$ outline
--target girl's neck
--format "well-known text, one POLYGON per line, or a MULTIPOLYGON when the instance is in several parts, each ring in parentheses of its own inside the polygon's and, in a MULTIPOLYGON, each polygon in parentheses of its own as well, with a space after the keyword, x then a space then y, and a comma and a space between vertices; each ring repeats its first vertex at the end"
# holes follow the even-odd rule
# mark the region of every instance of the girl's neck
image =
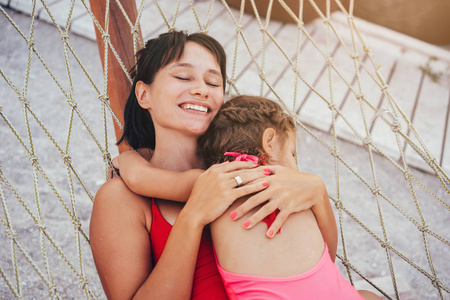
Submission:
POLYGON ((156 147, 150 162, 153 166, 162 169, 181 172, 197 168, 202 168, 203 164, 199 160, 197 156, 197 136, 187 136, 178 132, 165 132, 164 134, 156 135, 156 147))

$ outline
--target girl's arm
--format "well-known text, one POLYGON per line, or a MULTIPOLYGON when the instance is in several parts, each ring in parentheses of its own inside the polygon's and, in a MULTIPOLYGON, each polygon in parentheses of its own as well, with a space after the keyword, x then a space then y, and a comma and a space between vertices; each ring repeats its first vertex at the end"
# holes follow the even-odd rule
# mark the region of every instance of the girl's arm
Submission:
POLYGON ((335 220, 333 211, 331 207, 329 198, 325 188, 323 195, 322 200, 312 206, 311 209, 314 214, 323 237, 324 241, 327 243, 330 256, 334 263, 337 251, 338 238, 336 222, 335 220))
POLYGON ((176 201, 180 202, 184 202, 188 199, 194 184, 199 175, 203 173, 203 170, 195 169, 183 172, 175 172, 152 167, 150 163, 138 153, 136 151, 130 150, 121 154, 115 159, 119 169, 121 177, 130 190, 137 194, 152 197, 176 201), (174 187, 176 183, 176 189, 174 187))

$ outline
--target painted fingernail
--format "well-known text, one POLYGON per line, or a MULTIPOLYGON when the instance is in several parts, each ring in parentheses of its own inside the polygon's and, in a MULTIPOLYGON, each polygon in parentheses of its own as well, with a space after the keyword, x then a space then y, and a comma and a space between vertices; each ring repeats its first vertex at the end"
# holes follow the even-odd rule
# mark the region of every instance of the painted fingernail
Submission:
POLYGON ((273 236, 273 232, 271 229, 268 233, 268 236, 271 237, 273 236))
POLYGON ((267 182, 263 182, 262 185, 266 187, 270 184, 266 181, 267 182))
POLYGON ((264 172, 269 172, 269 174, 271 170, 269 169, 271 168, 266 168, 265 167, 264 172))
POLYGON ((250 224, 250 221, 245 221, 243 224, 243 225, 246 229, 250 224))
POLYGON ((234 220, 236 218, 237 214, 236 212, 231 212, 233 213, 230 213, 229 217, 230 215, 230 218, 234 220))
POLYGON ((270 172, 264 171, 263 174, 267 176, 270 175, 270 172))

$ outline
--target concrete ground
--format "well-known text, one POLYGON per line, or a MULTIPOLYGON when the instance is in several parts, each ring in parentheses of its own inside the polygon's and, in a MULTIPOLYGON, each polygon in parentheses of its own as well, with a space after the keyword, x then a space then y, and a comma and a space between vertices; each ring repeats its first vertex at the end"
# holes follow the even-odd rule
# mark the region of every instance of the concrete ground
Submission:
MULTIPOLYGON (((97 298, 105 298, 93 264, 88 243, 83 236, 79 237, 80 249, 68 211, 75 212, 81 223, 81 229, 87 236, 92 201, 74 175, 78 173, 92 196, 105 180, 105 170, 101 151, 81 122, 75 115, 69 141, 69 151, 74 171, 68 171, 54 142, 62 149, 66 149, 71 111, 65 97, 36 56, 32 55, 27 94, 31 109, 54 138, 53 143, 28 111, 25 115, 18 97, 4 79, 0 79, 0 104, 3 117, 0 121, 0 168, 2 175, 1 188, 2 208, 0 212, 0 299, 12 299, 19 289, 25 299, 47 299, 52 277, 62 298, 75 299, 86 297, 79 283, 83 271, 89 283, 89 289, 97 298), (29 150, 33 148, 43 171, 35 178, 28 156, 4 118, 11 123, 20 138, 29 150), (31 216, 42 218, 48 234, 68 259, 63 259, 46 237, 42 238, 31 216), (16 233, 18 244, 11 250, 7 229, 9 225, 16 233), (28 138, 25 118, 29 118, 32 142, 28 138), (71 179, 74 183, 73 203, 68 186, 71 179), (18 264, 18 286, 14 268, 15 256, 18 264), (45 264, 48 263, 52 276, 47 275, 45 264), (38 183, 36 192, 33 187, 35 179, 38 183), (81 252, 82 268, 78 260, 81 252), (48 261, 43 258, 43 248, 48 261), (15 191, 7 187, 9 182, 15 191)), ((346 214, 335 211, 337 221, 343 229, 345 246, 349 262, 381 288, 390 297, 395 298, 387 256, 391 257, 394 272, 401 299, 449 299, 449 294, 441 289, 441 296, 424 273, 433 274, 432 267, 445 287, 450 287, 450 248, 448 244, 450 237, 449 195, 435 176, 412 168, 413 175, 433 192, 428 194, 417 182, 409 186, 400 172, 381 156, 374 154, 375 168, 381 192, 403 211, 399 213, 384 198, 374 196, 360 178, 374 185, 368 153, 364 148, 340 139, 337 142, 344 161, 362 177, 358 178, 339 162, 339 185, 336 180, 333 157, 325 147, 303 129, 299 129, 299 166, 302 171, 318 174, 325 180, 331 199, 337 199, 338 187, 344 207, 353 215, 364 223, 372 235, 346 214), (413 223, 415 219, 420 223, 421 217, 417 206, 430 230, 443 237, 444 243, 426 233, 425 239, 413 223), (373 236, 384 238, 378 210, 382 212, 382 216, 392 248, 387 252, 373 236), (393 249, 400 251, 414 266, 398 256, 393 249), (427 259, 424 243, 428 245, 432 266, 427 259), (411 189, 417 194, 417 204, 411 194, 411 189)), ((107 147, 113 157, 118 153, 114 145, 111 118, 107 113, 108 138, 106 142, 97 90, 103 91, 103 77, 96 43, 70 33, 70 42, 92 79, 92 84, 70 54, 70 69, 75 99, 82 115, 103 150, 107 147)), ((24 40, 4 17, 0 16, 0 69, 18 90, 24 91, 28 51, 24 40)), ((37 20, 35 27, 36 48, 58 79, 64 91, 70 90, 63 49, 58 32, 53 26, 37 20)), ((30 17, 10 10, 5 11, 28 36, 30 17)), ((332 136, 316 129, 310 129, 320 138, 332 146, 332 136)), ((365 284, 358 275, 351 272, 356 288, 365 288, 365 284)), ((338 254, 343 256, 342 239, 339 244, 338 254)), ((342 273, 347 274, 344 266, 338 262, 342 273)))

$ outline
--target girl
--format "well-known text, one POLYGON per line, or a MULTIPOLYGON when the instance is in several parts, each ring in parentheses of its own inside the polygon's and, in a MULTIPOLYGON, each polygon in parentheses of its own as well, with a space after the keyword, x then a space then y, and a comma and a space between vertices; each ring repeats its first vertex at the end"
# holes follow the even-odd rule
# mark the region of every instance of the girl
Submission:
MULTIPOLYGON (((132 75, 134 81, 125 110, 124 139, 133 148, 152 148, 150 181, 145 185, 154 191, 149 195, 163 199, 149 199, 132 192, 121 178, 115 178, 105 183, 96 194, 90 224, 90 241, 94 259, 106 296, 111 299, 227 299, 226 293, 215 263, 209 230, 205 226, 219 217, 236 199, 265 190, 236 209, 236 220, 259 203, 271 200, 249 219, 250 227, 277 208, 281 210, 271 228, 275 233, 289 214, 314 206, 325 206, 323 182, 316 176, 281 167, 273 168, 273 176, 266 176, 263 169, 250 162, 234 162, 213 166, 204 172, 190 170, 204 168, 204 164, 197 156, 197 140, 206 130, 223 103, 226 74, 225 52, 219 43, 205 34, 187 34, 183 32, 169 32, 147 42, 145 47, 137 55, 137 63, 132 75), (179 181, 173 181, 173 174, 178 179, 187 174, 187 185, 195 184, 192 189, 179 187, 179 181), (238 176, 244 185, 237 189, 235 180, 238 176), (162 200, 166 198, 180 202, 162 200)), ((146 178, 137 167, 127 172, 128 164, 120 162, 122 175, 129 173, 146 178)))
MULTIPOLYGON (((337 231, 333 212, 330 205, 320 207, 316 206, 290 216, 279 233, 269 231, 269 236, 278 235, 271 241, 262 235, 273 219, 269 217, 264 220, 267 225, 260 223, 251 231, 245 231, 246 223, 242 226, 230 220, 234 217, 233 210, 247 197, 243 197, 231 205, 223 215, 211 224, 211 230, 219 271, 230 299, 331 299, 338 300, 363 299, 358 293, 340 274, 334 262, 337 244, 337 231)), ((224 104, 204 135, 199 138, 199 153, 207 165, 236 160, 251 160, 263 165, 267 163, 282 165, 289 168, 295 168, 296 141, 295 126, 291 117, 286 114, 278 104, 265 98, 244 95, 233 98, 224 104)), ((363 291, 369 300, 376 295, 363 291)))

